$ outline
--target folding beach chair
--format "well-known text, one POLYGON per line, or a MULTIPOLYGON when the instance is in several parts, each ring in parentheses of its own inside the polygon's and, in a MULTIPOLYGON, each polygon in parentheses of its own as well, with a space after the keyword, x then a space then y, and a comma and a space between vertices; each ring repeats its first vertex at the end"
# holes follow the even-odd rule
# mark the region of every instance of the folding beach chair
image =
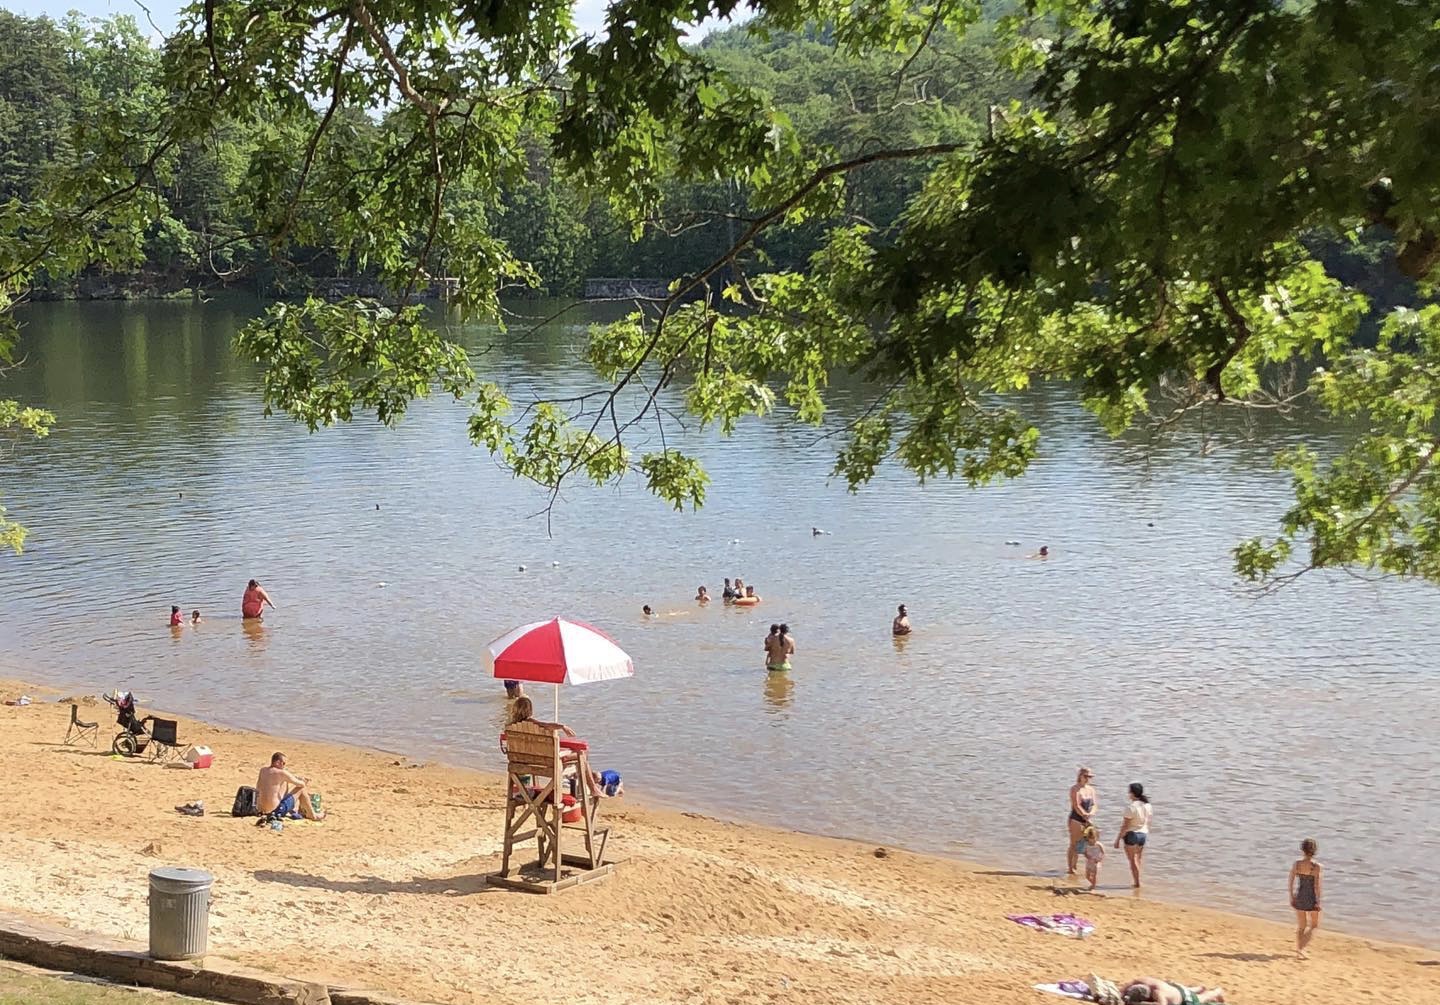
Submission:
POLYGON ((88 741, 89 745, 93 748, 98 746, 98 722, 86 722, 78 718, 78 705, 71 703, 70 708, 70 716, 69 723, 64 740, 64 745, 77 745, 83 741, 88 741))
POLYGON ((179 757, 181 751, 178 739, 178 721, 147 716, 142 722, 148 727, 150 742, 145 746, 151 762, 165 762, 179 757))
POLYGON ((559 733, 533 723, 522 722, 508 725, 505 736, 507 757, 505 834, 500 872, 489 879, 499 885, 535 892, 554 892, 607 875, 614 865, 604 862, 604 847, 610 828, 595 826, 595 814, 598 803, 589 784, 589 765, 585 749, 563 749, 559 733), (532 866, 542 874, 537 881, 515 875, 510 862, 516 846, 533 838, 537 841, 538 858, 532 866), (580 830, 584 837, 586 855, 564 855, 562 845, 563 834, 566 829, 580 830), (566 771, 575 772, 577 793, 571 806, 564 805, 566 771), (571 825, 564 824, 563 815, 578 811, 580 821, 571 825))

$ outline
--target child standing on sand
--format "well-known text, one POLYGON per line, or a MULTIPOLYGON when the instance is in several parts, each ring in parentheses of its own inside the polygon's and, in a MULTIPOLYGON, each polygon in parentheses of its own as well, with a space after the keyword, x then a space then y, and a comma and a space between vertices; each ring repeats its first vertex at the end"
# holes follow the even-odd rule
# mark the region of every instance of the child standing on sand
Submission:
POLYGON ((1098 883, 1100 865, 1106 855, 1097 828, 1093 825, 1087 825, 1083 830, 1078 850, 1085 860, 1085 874, 1091 891, 1095 890, 1098 883))

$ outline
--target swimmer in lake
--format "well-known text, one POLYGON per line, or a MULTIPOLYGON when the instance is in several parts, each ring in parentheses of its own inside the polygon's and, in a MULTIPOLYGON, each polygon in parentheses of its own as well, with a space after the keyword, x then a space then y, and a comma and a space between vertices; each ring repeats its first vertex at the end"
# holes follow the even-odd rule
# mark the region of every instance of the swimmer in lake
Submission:
POLYGON ((736 596, 736 592, 732 586, 730 577, 724 580, 724 586, 722 594, 722 601, 727 604, 732 603, 736 596))
POLYGON ((912 630, 908 617, 906 605, 902 604, 898 606, 897 616, 892 620, 892 636, 899 637, 909 635, 912 630))
POLYGON ((192 612, 190 623, 192 626, 200 624, 202 620, 200 611, 197 609, 192 612))
POLYGON ((1049 556, 1049 551, 1048 546, 1041 546, 1037 552, 1026 557, 1033 559, 1047 559, 1049 556))
POLYGON ((642 608, 642 614, 647 617, 653 617, 654 613, 652 609, 649 605, 644 605, 642 608))
POLYGON ((249 620, 258 620, 262 618, 264 606, 267 605, 273 610, 275 606, 266 592, 255 579, 250 579, 242 599, 242 618, 249 620))
POLYGON ((183 620, 180 607, 172 604, 169 624, 171 628, 181 626, 183 620))
POLYGON ((766 661, 766 670, 772 672, 780 672, 792 670, 789 657, 795 653, 794 639, 789 636, 788 624, 772 625, 772 631, 765 641, 766 661))
POLYGON ((695 599, 700 605, 708 604, 711 599, 705 586, 701 584, 698 589, 695 599))

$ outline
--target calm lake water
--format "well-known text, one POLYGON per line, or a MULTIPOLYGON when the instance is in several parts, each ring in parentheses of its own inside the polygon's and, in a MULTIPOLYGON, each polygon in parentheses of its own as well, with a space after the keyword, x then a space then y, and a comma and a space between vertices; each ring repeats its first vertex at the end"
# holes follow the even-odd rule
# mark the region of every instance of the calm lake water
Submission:
MULTIPOLYGON (((1333 447, 1337 431, 1272 423, 1254 440, 1202 457, 1194 435, 1168 444, 1108 439, 1065 388, 1042 388, 1017 403, 1044 424, 1043 456, 1021 481, 980 491, 885 472, 855 497, 827 481, 833 450, 810 429, 754 420, 730 440, 691 435, 715 478, 705 509, 676 514, 632 479, 616 490, 571 486, 546 529, 543 491, 514 479, 466 441, 463 404, 423 402, 393 431, 366 421, 311 436, 282 417, 262 418, 256 368, 234 358, 229 340, 254 303, 207 304, 37 305, 24 310, 26 365, 0 391, 47 404, 62 418, 52 437, 0 465, 2 500, 34 535, 23 557, 0 556, 0 673, 91 689, 134 688, 152 705, 267 731, 366 744, 497 769, 501 693, 480 667, 483 644, 522 621, 562 612, 608 629, 635 658, 635 679, 563 692, 561 717, 593 741, 599 767, 621 768, 633 793, 738 818, 937 851, 1014 869, 1053 873, 1063 862, 1066 791, 1080 762, 1097 770, 1102 833, 1113 838, 1127 782, 1142 779, 1155 802, 1147 895, 1200 901, 1286 920, 1285 876, 1300 838, 1316 836, 1327 871, 1327 923, 1363 933, 1435 942, 1431 897, 1440 876, 1440 762, 1433 740, 1440 687, 1433 630, 1440 591, 1411 584, 1317 575, 1261 600, 1235 589, 1227 551, 1240 537, 1269 530, 1289 499, 1287 480, 1270 469, 1273 451, 1298 435, 1333 447), (766 598, 756 611, 694 606, 694 589, 739 574, 766 598), (761 640, 775 620, 790 623, 800 650, 788 678, 763 674, 761 640), (247 578, 258 577, 281 607, 253 631, 237 619, 247 578), (165 628, 171 603, 206 614, 199 630, 165 628), (903 601, 917 628, 903 645, 891 641, 888 622, 903 601), (1050 561, 1024 559, 1042 543, 1053 549, 1050 561), (646 602, 665 616, 642 620, 646 602)), ((593 314, 578 312, 534 337, 484 354, 478 365, 512 387, 559 395, 596 386, 574 353, 593 314)), ((837 388, 835 425, 864 407, 864 387, 837 388)), ((1104 885, 1127 884, 1123 855, 1106 861, 1104 885)), ((475 327, 462 336, 476 348, 495 343, 495 332, 475 327)))

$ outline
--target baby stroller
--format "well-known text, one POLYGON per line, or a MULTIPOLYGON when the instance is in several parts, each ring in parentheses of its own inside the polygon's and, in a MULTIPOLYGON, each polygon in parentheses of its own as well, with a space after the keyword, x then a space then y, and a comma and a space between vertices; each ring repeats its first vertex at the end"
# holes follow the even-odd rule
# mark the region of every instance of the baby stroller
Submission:
POLYGON ((104 695, 104 699, 116 709, 116 722, 122 728, 111 743, 113 753, 128 757, 144 752, 150 740, 150 735, 145 721, 138 717, 134 697, 131 692, 117 690, 113 695, 109 694, 104 695))

